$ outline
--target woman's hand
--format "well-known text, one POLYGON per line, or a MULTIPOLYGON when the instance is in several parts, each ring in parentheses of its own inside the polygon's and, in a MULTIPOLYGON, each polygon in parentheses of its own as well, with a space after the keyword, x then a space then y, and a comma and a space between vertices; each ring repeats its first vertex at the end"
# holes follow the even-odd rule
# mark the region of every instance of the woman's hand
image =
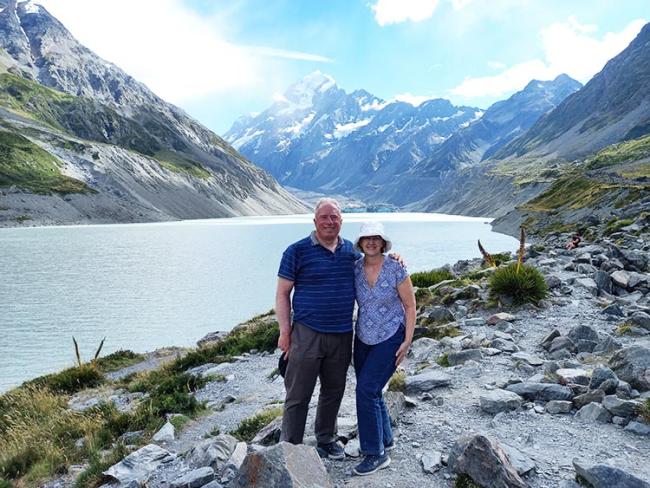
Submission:
POLYGON ((399 365, 403 360, 408 352, 411 345, 411 341, 404 341, 400 346, 395 355, 396 357, 396 366, 400 366, 399 365))

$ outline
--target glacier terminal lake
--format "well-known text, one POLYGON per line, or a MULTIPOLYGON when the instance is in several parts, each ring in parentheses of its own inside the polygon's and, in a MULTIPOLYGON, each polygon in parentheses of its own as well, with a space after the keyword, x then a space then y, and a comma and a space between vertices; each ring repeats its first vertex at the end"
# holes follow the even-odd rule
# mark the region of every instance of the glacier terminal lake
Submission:
MULTIPOLYGON (((90 360, 102 338, 106 337, 102 356, 123 348, 143 353, 165 346, 194 346, 197 340, 212 331, 227 330, 257 314, 266 312, 274 306, 276 275, 282 252, 291 243, 306 236, 313 228, 312 215, 284 216, 197 220, 162 223, 0 229, 0 391, 4 391, 26 380, 75 365, 75 356, 72 337, 77 338, 83 359, 90 360)), ((370 214, 344 214, 341 236, 354 241, 361 222, 375 219, 383 222, 396 250, 405 258, 409 272, 422 271, 480 256, 477 246, 478 238, 489 252, 516 251, 519 243, 514 238, 490 231, 489 218, 473 218, 435 214, 402 213, 370 214)))

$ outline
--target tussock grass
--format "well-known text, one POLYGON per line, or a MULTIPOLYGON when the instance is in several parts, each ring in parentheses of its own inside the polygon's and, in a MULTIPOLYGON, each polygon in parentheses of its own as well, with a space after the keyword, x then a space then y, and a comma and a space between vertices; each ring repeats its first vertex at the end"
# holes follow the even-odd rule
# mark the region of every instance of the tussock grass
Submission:
POLYGON ((548 288, 542 275, 537 269, 531 266, 522 264, 518 272, 516 263, 497 269, 489 281, 490 295, 492 299, 496 300, 501 296, 506 296, 511 298, 514 305, 518 306, 527 303, 537 303, 548 295, 548 288))
POLYGON ((650 398, 649 398, 645 400, 645 402, 639 408, 639 415, 643 417, 644 418, 646 422, 650 423, 650 398))
POLYGON ((104 382, 104 377, 101 371, 93 363, 90 363, 66 369, 60 372, 39 377, 28 382, 24 385, 50 389, 51 392, 72 394, 86 388, 92 388, 98 386, 104 382))
POLYGON ((604 234, 608 236, 618 231, 622 228, 633 223, 635 221, 632 219, 623 219, 619 220, 619 219, 615 217, 608 222, 603 232, 604 234))
POLYGON ((282 415, 283 411, 283 407, 276 407, 256 414, 253 416, 241 421, 236 429, 230 432, 230 434, 239 440, 250 443, 258 432, 276 418, 282 415))
POLYGON ((403 370, 397 370, 392 376, 389 381, 388 387, 388 391, 392 391, 403 392, 405 391, 405 386, 406 372, 403 370))
POLYGON ((101 430, 102 418, 98 412, 73 412, 67 408, 67 397, 49 390, 31 386, 13 390, 0 397, 0 446, 0 476, 7 479, 23 478, 30 484, 45 479, 54 473, 64 471, 71 461, 79 455, 79 448, 75 446, 75 441, 82 438, 90 440, 101 430))
POLYGON ((441 366, 447 368, 447 367, 451 367, 447 353, 444 353, 436 359, 436 363, 441 366))
POLYGON ((96 365, 103 373, 116 371, 142 361, 145 359, 144 355, 128 350, 118 350, 118 351, 103 357, 98 358, 95 362, 96 365))
POLYGON ((474 482, 471 477, 465 474, 460 474, 454 483, 454 488, 483 488, 474 482))
POLYGON ((425 288, 436 284, 442 281, 455 279, 455 277, 448 269, 442 268, 427 271, 414 273, 410 277, 414 286, 421 288, 425 288))

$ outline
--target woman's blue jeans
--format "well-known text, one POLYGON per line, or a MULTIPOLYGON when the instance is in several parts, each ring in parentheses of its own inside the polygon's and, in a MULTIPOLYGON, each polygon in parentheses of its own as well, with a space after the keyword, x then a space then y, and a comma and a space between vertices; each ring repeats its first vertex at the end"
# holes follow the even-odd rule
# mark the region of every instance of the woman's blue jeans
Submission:
POLYGON ((354 348, 354 364, 357 381, 356 388, 356 405, 361 452, 365 455, 381 455, 384 451, 384 446, 390 444, 393 440, 390 417, 383 399, 382 390, 396 369, 396 353, 404 339, 405 335, 405 328, 402 325, 392 337, 376 345, 366 345, 355 337, 354 348))

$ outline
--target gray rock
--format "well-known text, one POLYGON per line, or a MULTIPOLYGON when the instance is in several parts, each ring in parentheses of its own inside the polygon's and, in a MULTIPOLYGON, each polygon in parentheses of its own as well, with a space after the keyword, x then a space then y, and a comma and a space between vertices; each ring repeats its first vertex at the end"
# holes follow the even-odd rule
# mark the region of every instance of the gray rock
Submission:
POLYGON ((591 421, 603 423, 607 423, 611 421, 611 415, 601 404, 595 403, 590 403, 583 407, 576 413, 575 418, 585 421, 591 421))
POLYGON ((518 353, 513 353, 511 357, 515 360, 519 360, 523 361, 532 366, 540 366, 544 364, 544 360, 536 356, 529 354, 521 352, 516 352, 518 353))
POLYGON ((600 312, 606 315, 611 315, 619 317, 623 317, 624 316, 624 312, 618 304, 610 304, 600 312))
POLYGON ((479 396, 479 402, 481 410, 490 414, 496 414, 500 412, 518 409, 522 404, 522 399, 518 394, 505 390, 499 389, 486 392, 479 396))
POLYGON ((498 349, 504 352, 515 352, 519 350, 519 349, 514 342, 500 338, 496 338, 491 341, 490 346, 494 348, 498 349))
POLYGON ((214 470, 209 467, 204 467, 192 471, 177 478, 172 481, 169 486, 171 488, 199 488, 212 481, 215 477, 214 470))
POLYGON ((560 350, 565 349, 574 353, 576 349, 574 342, 567 336, 561 336, 553 339, 549 348, 549 352, 553 353, 554 352, 560 350))
POLYGON ((606 379, 599 387, 599 389, 603 391, 606 395, 611 395, 615 394, 617 390, 619 385, 619 381, 614 379, 606 379))
POLYGON ((409 359, 412 359, 416 361, 423 361, 427 360, 432 353, 439 347, 439 341, 429 338, 424 338, 416 339, 412 344, 408 355, 409 359))
POLYGON ((610 294, 612 293, 612 284, 611 279, 608 273, 601 270, 599 270, 594 273, 593 278, 597 286, 598 292, 600 294, 603 292, 610 294))
POLYGON ((160 430, 153 435, 152 440, 155 442, 169 442, 174 440, 175 436, 175 429, 173 425, 168 420, 163 426, 160 430))
POLYGON ((147 479, 149 475, 160 465, 171 461, 175 458, 170 452, 154 444, 149 444, 130 454, 121 461, 102 473, 106 476, 110 477, 118 481, 125 486, 132 482, 141 483, 147 479))
POLYGON ((610 275, 611 280, 615 285, 625 289, 628 287, 629 280, 630 276, 629 272, 623 270, 619 270, 614 272, 610 275))
POLYGON ((244 488, 265 487, 304 488, 332 488, 332 484, 322 461, 314 447, 303 445, 295 445, 285 442, 280 443, 247 455, 237 476, 232 482, 232 486, 244 488))
POLYGON ((529 383, 525 382, 511 385, 506 388, 507 390, 515 393, 527 400, 534 401, 567 400, 571 400, 573 397, 573 392, 569 387, 556 384, 542 383, 529 383))
POLYGON ((352 439, 345 445, 344 450, 346 455, 352 457, 360 457, 361 453, 360 452, 360 443, 358 439, 352 439))
POLYGON ((624 430, 633 434, 641 436, 650 436, 650 425, 640 422, 636 421, 632 421, 627 424, 624 430))
POLYGON ((435 388, 447 386, 451 384, 451 377, 447 374, 441 371, 435 370, 412 376, 408 376, 405 381, 405 385, 407 393, 416 393, 425 391, 429 391, 435 388))
POLYGON ((650 390, 650 349, 642 346, 631 346, 615 353, 609 361, 610 366, 620 379, 627 382, 632 386, 642 391, 650 390))
POLYGON ((604 367, 596 367, 592 372, 591 379, 589 384, 589 388, 593 390, 599 388, 602 383, 607 380, 610 379, 616 380, 618 382, 616 375, 610 368, 604 367))
POLYGON ((462 364, 469 360, 474 360, 479 361, 483 358, 480 349, 467 349, 462 351, 454 352, 450 352, 447 357, 450 365, 454 366, 457 365, 462 364))
POLYGON ((597 389, 577 396, 573 398, 573 403, 575 407, 579 409, 591 403, 601 403, 605 396, 604 390, 597 389))
POLYGON ((558 288, 562 285, 562 281, 558 276, 551 274, 546 276, 545 277, 545 281, 549 289, 552 290, 558 288))
POLYGON ((607 353, 613 352, 621 348, 622 344, 611 336, 608 335, 602 339, 597 345, 592 352, 596 354, 607 353))
POLYGON ((573 383, 581 385, 589 385, 590 381, 590 377, 587 371, 582 369, 574 368, 561 368, 555 371, 555 373, 560 380, 561 383, 564 384, 573 383))
POLYGON ((501 446, 495 440, 483 435, 477 435, 460 438, 454 445, 449 455, 448 466, 455 473, 467 475, 479 485, 486 488, 524 488, 528 486, 520 477, 501 446))
POLYGON ((594 295, 598 295, 598 287, 596 283, 592 278, 585 277, 581 278, 577 278, 574 283, 586 289, 591 293, 594 295))
POLYGON ((639 405, 639 402, 620 399, 615 395, 606 395, 602 402, 602 406, 608 410, 613 415, 628 418, 633 416, 639 405))
POLYGON ((506 453, 508 458, 516 470, 519 475, 524 475, 528 473, 536 468, 536 464, 533 460, 518 449, 510 445, 504 443, 500 445, 506 453))
POLYGON ((467 318, 463 320, 463 325, 466 327, 474 327, 478 326, 485 325, 485 320, 482 318, 467 318))
POLYGON ((446 307, 440 306, 434 306, 425 310, 423 315, 431 322, 446 323, 451 322, 455 320, 453 313, 446 307))
POLYGON ((501 321, 504 321, 511 322, 516 320, 516 316, 513 315, 508 313, 502 312, 491 315, 486 321, 487 325, 494 325, 501 321))
POLYGON ((218 436, 200 441, 184 454, 185 461, 193 468, 210 467, 217 471, 223 467, 231 456, 238 443, 237 439, 230 435, 226 434, 220 434, 218 436))
POLYGON ((403 392, 392 391, 388 391, 384 393, 384 400, 393 426, 396 426, 397 422, 405 408, 405 401, 403 392))
POLYGON ((432 474, 442 468, 442 453, 438 451, 426 451, 422 456, 421 461, 424 472, 432 474))
POLYGON ((228 334, 230 332, 224 331, 215 331, 217 332, 212 332, 206 335, 198 341, 197 340, 197 345, 199 348, 209 346, 215 345, 222 341, 228 334))
POLYGON ((630 318, 631 322, 646 330, 650 330, 650 315, 644 312, 638 311, 632 314, 630 318))
POLYGON ((561 336, 561 334, 558 329, 554 329, 544 338, 540 344, 541 347, 547 350, 549 349, 554 339, 561 336))
POLYGON ((565 414, 570 412, 573 405, 571 401, 565 401, 553 400, 546 403, 545 408, 546 412, 550 414, 565 414))
POLYGON ((586 340, 593 341, 597 343, 599 341, 599 337, 596 331, 592 327, 585 325, 577 325, 579 326, 573 327, 567 335, 575 344, 579 340, 586 340))
POLYGON ((594 464, 592 465, 574 458, 573 465, 577 473, 595 488, 650 488, 650 484, 618 468, 602 464, 594 464))
POLYGON ((279 441, 281 433, 282 419, 282 415, 274 419, 261 429, 255 436, 252 441, 253 444, 257 444, 265 446, 278 443, 279 441))

